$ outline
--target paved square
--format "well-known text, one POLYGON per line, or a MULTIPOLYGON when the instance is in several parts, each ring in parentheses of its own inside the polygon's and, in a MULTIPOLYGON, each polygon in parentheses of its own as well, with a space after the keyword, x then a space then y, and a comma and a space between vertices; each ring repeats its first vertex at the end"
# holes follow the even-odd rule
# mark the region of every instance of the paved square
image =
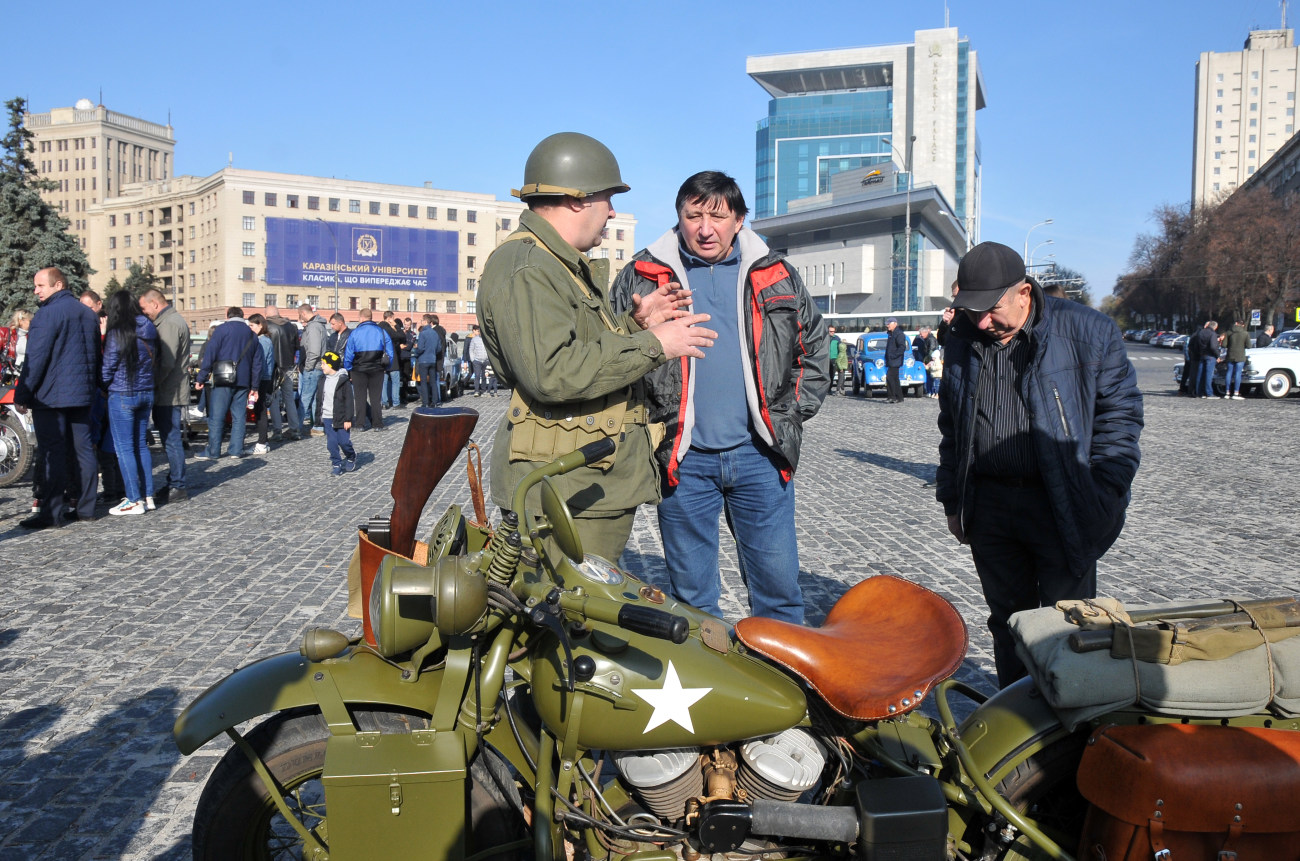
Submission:
MULTIPOLYGON (((214 741, 193 757, 181 758, 169 735, 176 714, 206 687, 254 658, 295 648, 306 628, 324 625, 355 634, 360 624, 347 618, 344 574, 358 524, 391 508, 389 489, 409 412, 395 409, 389 431, 355 435, 361 469, 350 476, 331 477, 323 438, 278 445, 268 456, 190 463, 192 499, 140 517, 112 518, 31 535, 17 527, 31 500, 30 484, 0 489, 0 548, 7 580, 0 596, 0 860, 189 858, 189 830, 199 790, 226 744, 214 741)), ((1143 458, 1125 531, 1099 566, 1100 592, 1131 601, 1299 593, 1296 511, 1299 400, 1200 401, 1172 394, 1172 353, 1143 346, 1132 346, 1146 405, 1143 458)), ((929 483, 937 456, 936 401, 913 398, 902 404, 835 396, 807 427, 797 493, 802 578, 811 622, 818 622, 839 594, 864 577, 887 572, 927 585, 954 601, 970 627, 970 652, 961 677, 991 691, 991 655, 981 596, 968 552, 951 539, 929 483)), ((662 551, 651 510, 642 511, 623 563, 646 579, 661 580, 662 551)), ((427 506, 420 533, 427 531, 449 502, 469 503, 462 457, 427 506)), ((463 397, 455 402, 483 413, 474 437, 490 459, 491 437, 509 399, 463 397)), ((745 605, 734 554, 724 538, 724 612, 733 621, 745 605)), ((166 474, 165 460, 155 451, 156 475, 166 474)))

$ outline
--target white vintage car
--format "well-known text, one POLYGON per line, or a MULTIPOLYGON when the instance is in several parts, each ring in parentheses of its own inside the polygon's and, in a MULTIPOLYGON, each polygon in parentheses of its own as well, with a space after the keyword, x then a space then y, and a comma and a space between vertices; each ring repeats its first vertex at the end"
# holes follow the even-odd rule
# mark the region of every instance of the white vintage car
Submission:
MULTIPOLYGON (((1242 388, 1243 395, 1256 390, 1268 398, 1281 398, 1300 390, 1300 347, 1272 346, 1263 348, 1247 348, 1247 362, 1243 373, 1242 388)), ((1225 383, 1225 366, 1220 362, 1216 368, 1213 386, 1216 395, 1223 394, 1225 383)), ((1180 362, 1174 367, 1174 382, 1181 382, 1184 365, 1180 362)))

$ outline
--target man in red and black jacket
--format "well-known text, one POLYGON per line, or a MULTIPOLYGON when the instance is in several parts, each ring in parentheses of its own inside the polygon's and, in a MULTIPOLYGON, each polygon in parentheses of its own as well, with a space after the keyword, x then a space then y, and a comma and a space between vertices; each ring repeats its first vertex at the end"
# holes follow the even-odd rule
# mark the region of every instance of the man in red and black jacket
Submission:
POLYGON ((689 290, 693 313, 707 313, 719 336, 704 362, 685 357, 657 368, 645 378, 652 422, 664 422, 666 434, 656 453, 663 472, 664 492, 658 515, 674 597, 719 616, 720 580, 718 560, 718 516, 725 507, 750 597, 751 614, 803 623, 804 604, 798 582, 793 476, 798 464, 803 423, 816 414, 828 391, 828 328, 797 274, 752 231, 742 225, 748 211, 737 183, 725 174, 708 170, 688 178, 676 198, 677 226, 636 256, 616 279, 611 298, 616 311, 631 310, 634 295, 646 296, 665 284, 689 290))

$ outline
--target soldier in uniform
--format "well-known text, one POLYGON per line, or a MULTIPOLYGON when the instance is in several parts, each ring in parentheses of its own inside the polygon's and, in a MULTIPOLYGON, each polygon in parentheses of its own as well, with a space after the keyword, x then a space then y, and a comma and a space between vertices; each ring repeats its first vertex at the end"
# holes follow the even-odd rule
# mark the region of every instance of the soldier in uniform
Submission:
POLYGON ((597 140, 578 133, 558 133, 537 144, 525 164, 523 188, 511 192, 528 204, 517 229, 492 253, 483 270, 478 295, 478 321, 493 368, 512 391, 511 403, 495 437, 490 477, 492 501, 508 510, 516 484, 535 467, 604 437, 613 438, 618 446, 613 457, 562 476, 557 486, 574 516, 585 551, 617 562, 630 534, 637 505, 659 502, 659 484, 653 454, 663 427, 649 425, 640 378, 665 362, 684 356, 703 358, 717 333, 698 325, 710 317, 688 314, 689 290, 663 288, 640 299, 628 314, 614 315, 608 300, 607 269, 596 276, 585 252, 599 245, 607 222, 616 215, 611 196, 628 190, 612 152, 597 140))

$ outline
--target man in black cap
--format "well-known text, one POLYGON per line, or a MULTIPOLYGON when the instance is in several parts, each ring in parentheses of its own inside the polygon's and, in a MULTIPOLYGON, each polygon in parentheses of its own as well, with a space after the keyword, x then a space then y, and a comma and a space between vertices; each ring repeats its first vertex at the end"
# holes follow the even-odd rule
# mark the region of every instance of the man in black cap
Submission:
POLYGON ((1096 594, 1096 561, 1119 536, 1140 456, 1138 442, 1143 423, 1142 398, 1117 327, 1108 317, 1079 303, 1048 297, 1027 275, 1020 255, 1005 245, 986 241, 969 251, 959 266, 954 307, 958 309, 945 343, 944 384, 940 390, 940 454, 936 495, 947 516, 949 529, 959 542, 969 544, 990 612, 989 622, 999 683, 1002 688, 1026 674, 1007 624, 1012 613, 1096 594))

